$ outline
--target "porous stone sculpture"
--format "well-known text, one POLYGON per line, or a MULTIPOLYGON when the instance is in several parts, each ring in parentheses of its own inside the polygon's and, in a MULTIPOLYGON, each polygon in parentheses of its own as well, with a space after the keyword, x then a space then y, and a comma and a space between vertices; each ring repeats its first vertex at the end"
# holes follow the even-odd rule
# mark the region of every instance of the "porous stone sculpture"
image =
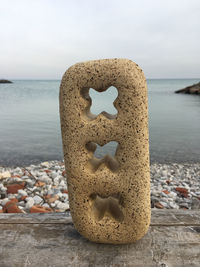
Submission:
POLYGON ((76 64, 70 67, 63 76, 60 89, 60 112, 63 146, 69 196, 70 209, 75 228, 84 236, 90 240, 95 242, 119 244, 133 242, 143 237, 148 229, 150 221, 150 183, 149 160, 148 116, 146 80, 142 71, 133 61, 125 59, 106 59, 85 62, 76 64), (113 102, 119 114, 112 116, 104 111, 97 116, 90 114, 91 99, 89 95, 89 88, 102 92, 111 86, 118 88, 118 98, 113 102), (108 155, 101 159, 95 158, 94 153, 97 144, 102 146, 111 141, 115 141, 119 144, 114 158, 108 155))

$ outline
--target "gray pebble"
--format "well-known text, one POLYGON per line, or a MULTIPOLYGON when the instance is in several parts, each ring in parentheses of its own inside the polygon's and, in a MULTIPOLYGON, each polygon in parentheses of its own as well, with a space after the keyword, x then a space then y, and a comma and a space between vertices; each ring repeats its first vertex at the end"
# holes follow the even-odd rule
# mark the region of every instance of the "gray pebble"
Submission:
POLYGON ((51 173, 52 180, 53 179, 54 179, 58 176, 57 171, 56 173, 55 171, 51 173))
POLYGON ((28 195, 26 191, 22 189, 18 190, 18 195, 21 196, 27 196, 28 195))
POLYGON ((1 202, 1 205, 3 206, 10 200, 8 198, 4 198, 1 202))
POLYGON ((43 203, 41 202, 45 202, 44 201, 40 196, 36 195, 33 197, 34 203, 34 205, 37 205, 43 203))
POLYGON ((18 201, 18 205, 24 207, 26 206, 24 205, 26 205, 24 201, 20 201, 19 203, 18 201))
POLYGON ((163 204, 163 207, 167 208, 168 206, 168 204, 167 203, 163 201, 159 201, 162 206, 163 204))
POLYGON ((64 211, 68 209, 69 209, 69 204, 67 203, 63 203, 59 201, 56 205, 58 209, 62 210, 60 211, 64 211))

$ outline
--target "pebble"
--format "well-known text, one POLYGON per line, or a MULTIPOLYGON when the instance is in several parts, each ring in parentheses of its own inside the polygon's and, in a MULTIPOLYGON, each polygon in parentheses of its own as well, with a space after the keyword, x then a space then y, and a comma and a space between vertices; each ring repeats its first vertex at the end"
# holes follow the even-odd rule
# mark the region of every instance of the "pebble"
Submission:
POLYGON ((7 178, 11 177, 11 173, 9 171, 5 171, 5 172, 0 173, 0 179, 7 178))
POLYGON ((192 203, 191 205, 192 209, 194 209, 199 210, 200 208, 200 199, 197 199, 195 198, 192 203))
POLYGON ((31 197, 29 197, 27 198, 26 199, 27 202, 25 206, 26 209, 30 209, 34 204, 34 199, 31 197))
POLYGON ((0 192, 3 193, 7 191, 7 189, 8 188, 4 187, 4 185, 0 183, 0 192))
MULTIPOLYGON (((17 205, 20 209, 15 208, 16 212, 32 213, 37 212, 47 212, 58 211, 63 212, 69 210, 69 204, 67 184, 66 182, 67 174, 65 171, 63 162, 55 161, 47 161, 37 165, 31 165, 24 168, 19 167, 15 168, 0 167, 0 195, 0 208, 1 212, 8 201, 15 199, 19 201, 17 205)), ((151 207, 161 209, 200 209, 200 164, 172 164, 151 164, 151 207)))
POLYGON ((61 178, 57 177, 54 179, 54 185, 59 185, 60 181, 60 179, 61 178))
POLYGON ((198 199, 198 194, 200 185, 200 164, 177 164, 151 164, 151 199, 154 199, 151 202, 151 207, 154 208, 163 206, 165 208, 179 209, 180 208, 191 209, 195 209, 200 208, 200 204, 198 206, 198 201, 200 202, 200 199, 198 199))
POLYGON ((41 206, 45 207, 50 208, 49 204, 45 203, 41 206))
POLYGON ((50 176, 51 176, 52 179, 55 179, 57 177, 57 173, 56 172, 52 172, 50 176))
POLYGON ((44 175, 40 177, 39 180, 47 184, 49 184, 53 181, 50 179, 51 178, 46 175, 44 175))
POLYGON ((29 178, 25 180, 27 181, 26 182, 28 186, 32 187, 35 183, 35 181, 34 181, 29 178))
POLYGON ((173 209, 178 209, 179 206, 175 203, 171 201, 169 203, 169 207, 173 209))
POLYGON ((33 197, 34 203, 34 205, 37 205, 42 203, 43 202, 44 202, 43 198, 39 197, 41 196, 36 195, 33 197))
POLYGON ((159 201, 161 205, 165 208, 169 207, 168 206, 168 204, 167 203, 163 201, 159 201))
POLYGON ((26 191, 22 189, 18 190, 18 195, 21 196, 27 196, 28 195, 26 191))
POLYGON ((40 165, 43 167, 49 167, 49 162, 42 162, 40 165))
POLYGON ((68 209, 69 209, 69 204, 67 203, 63 203, 59 201, 59 202, 56 203, 57 208, 61 210, 59 211, 64 211, 68 209))
POLYGON ((4 198, 1 202, 1 205, 4 206, 5 206, 5 204, 10 200, 8 198, 4 198))
POLYGON ((18 201, 18 205, 22 207, 25 207, 26 205, 24 201, 20 201, 19 203, 18 201))
POLYGON ((181 203, 180 202, 179 207, 183 207, 188 209, 189 207, 188 203, 181 203))

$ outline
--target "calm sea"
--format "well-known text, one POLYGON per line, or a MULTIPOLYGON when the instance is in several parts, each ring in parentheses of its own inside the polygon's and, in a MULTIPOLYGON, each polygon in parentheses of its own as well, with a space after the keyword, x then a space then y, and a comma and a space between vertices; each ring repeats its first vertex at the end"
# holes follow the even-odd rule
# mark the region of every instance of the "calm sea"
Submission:
MULTIPOLYGON (((7 166, 21 165, 26 165, 43 161, 58 159, 63 159, 59 116, 59 105, 58 98, 60 81, 56 80, 17 80, 12 84, 0 84, 0 165, 7 166)), ((170 162, 200 162, 200 96, 174 94, 175 90, 183 88, 186 86, 199 82, 200 79, 148 79, 149 109, 150 150, 151 162, 169 163, 170 162)), ((106 93, 100 93, 90 90, 93 101, 92 112, 97 114, 103 110, 113 114, 117 112, 110 102, 116 98, 117 92, 115 88, 109 88, 106 93)), ((107 152, 113 153, 114 147, 111 142, 107 147, 107 152)))

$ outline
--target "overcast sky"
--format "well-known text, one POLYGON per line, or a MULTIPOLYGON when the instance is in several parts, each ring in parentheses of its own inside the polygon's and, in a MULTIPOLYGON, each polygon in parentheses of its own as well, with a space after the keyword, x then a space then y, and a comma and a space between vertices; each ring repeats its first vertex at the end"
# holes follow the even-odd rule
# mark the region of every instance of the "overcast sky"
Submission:
POLYGON ((69 66, 78 62, 96 59, 120 57, 133 60, 143 69, 147 78, 200 78, 200 0, 80 0, 0 0, 0 78, 17 79, 60 79, 65 71, 69 66))

